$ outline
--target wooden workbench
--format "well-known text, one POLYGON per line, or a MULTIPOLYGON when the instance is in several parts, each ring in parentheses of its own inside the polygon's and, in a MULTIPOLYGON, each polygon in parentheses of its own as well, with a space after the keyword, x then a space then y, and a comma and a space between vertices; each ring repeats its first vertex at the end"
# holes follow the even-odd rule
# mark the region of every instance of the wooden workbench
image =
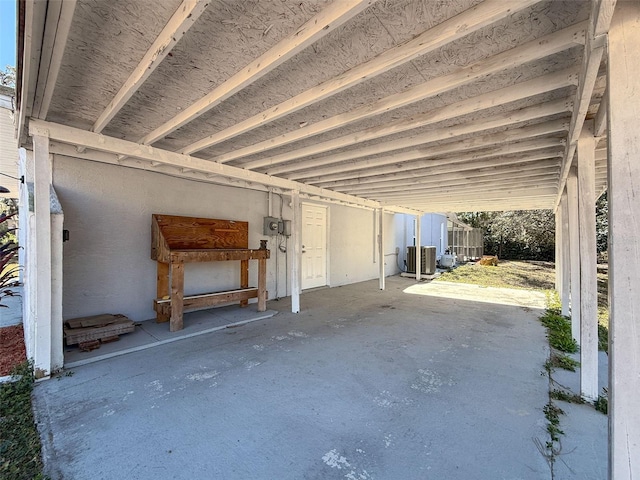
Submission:
POLYGON ((266 311, 266 261, 271 254, 267 248, 248 249, 248 222, 153 214, 152 219, 152 235, 151 258, 157 262, 157 298, 153 300, 158 322, 170 321, 170 331, 174 332, 183 329, 183 312, 226 303, 239 302, 241 306, 246 306, 250 298, 258 298, 258 311, 266 311), (240 287, 233 290, 188 296, 184 296, 184 263, 214 261, 240 261, 240 287), (258 260, 258 288, 249 288, 249 260, 258 260))

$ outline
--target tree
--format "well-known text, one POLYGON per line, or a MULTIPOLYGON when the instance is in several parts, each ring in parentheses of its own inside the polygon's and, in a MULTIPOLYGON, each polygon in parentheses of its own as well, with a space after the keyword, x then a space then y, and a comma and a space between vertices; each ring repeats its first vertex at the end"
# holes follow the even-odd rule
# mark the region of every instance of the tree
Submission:
POLYGON ((534 211, 479 212, 467 212, 457 214, 459 219, 473 227, 484 229, 484 248, 486 253, 498 255, 499 258, 543 260, 553 260, 555 248, 555 218, 552 210, 538 210, 534 211))
POLYGON ((608 204, 607 191, 596 201, 596 225, 597 247, 597 252, 602 253, 608 251, 608 204))
POLYGON ((4 70, 0 71, 0 85, 9 87, 14 88, 16 87, 16 68, 12 66, 7 65, 4 70))

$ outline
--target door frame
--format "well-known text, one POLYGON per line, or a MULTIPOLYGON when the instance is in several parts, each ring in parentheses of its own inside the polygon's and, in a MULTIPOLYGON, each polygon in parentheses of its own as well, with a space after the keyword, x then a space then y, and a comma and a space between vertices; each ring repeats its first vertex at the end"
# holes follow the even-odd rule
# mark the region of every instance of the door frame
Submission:
MULTIPOLYGON (((307 201, 303 201, 301 204, 301 217, 305 205, 308 205, 313 207, 324 208, 326 212, 325 217, 325 236, 324 240, 325 248, 325 287, 331 287, 330 278, 331 278, 330 273, 330 214, 331 210, 329 204, 318 203, 307 201)), ((314 288, 321 288, 324 286, 304 288, 301 283, 301 291, 310 290, 314 288)), ((301 218, 302 222, 301 229, 301 246, 302 244, 304 222, 301 218)))

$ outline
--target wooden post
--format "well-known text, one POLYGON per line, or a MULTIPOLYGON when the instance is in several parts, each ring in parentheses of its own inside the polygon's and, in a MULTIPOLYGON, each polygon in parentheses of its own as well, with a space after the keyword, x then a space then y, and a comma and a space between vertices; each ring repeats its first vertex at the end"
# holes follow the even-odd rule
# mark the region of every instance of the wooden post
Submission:
POLYGON ((572 336, 579 344, 580 340, 580 241, 579 236, 578 197, 577 174, 575 168, 571 168, 566 184, 567 188, 569 232, 570 254, 570 294, 572 336))
POLYGON ((385 290, 385 274, 384 239, 384 209, 380 207, 379 212, 379 264, 379 286, 380 290, 385 290))
POLYGON ((581 391, 582 396, 592 401, 598 399, 598 333, 597 302, 597 262, 595 208, 595 154, 596 140, 591 129, 585 124, 577 145, 578 173, 580 256, 580 363, 581 391))
POLYGON ((568 198, 566 188, 561 197, 560 209, 561 211, 561 247, 559 252, 561 259, 561 293, 562 315, 570 316, 570 284, 571 280, 570 261, 570 245, 568 203, 568 198))
MULTIPOLYGON (((169 283, 169 263, 156 262, 157 266, 157 290, 156 299, 162 299, 166 296, 171 294, 169 283)), ((156 323, 164 323, 169 321, 169 316, 157 310, 156 315, 156 323)))
MULTIPOLYGON (((258 259, 258 311, 262 312, 266 310, 267 294, 266 286, 267 276, 267 264, 266 259, 258 259)), ((248 286, 248 269, 247 271, 247 288, 248 286)))
MULTIPOLYGON (((249 260, 240 260, 240 285, 243 289, 249 287, 249 260)), ((245 308, 248 304, 248 300, 240 300, 240 306, 245 308)), ((259 290, 261 286, 261 281, 260 272, 259 271, 258 285, 259 290)), ((266 282, 266 267, 265 269, 265 284, 266 282)), ((260 260, 259 265, 259 269, 261 264, 262 260, 260 260)), ((260 294, 259 296, 259 305, 260 303, 260 294)), ((264 311, 263 309, 258 311, 264 311)))
POLYGON ((170 332, 175 332, 181 330, 183 327, 183 303, 184 281, 184 262, 171 262, 171 307, 170 332))
POLYGON ((608 84, 609 100, 608 116, 609 256, 609 306, 610 312, 609 335, 609 478, 617 480, 640 479, 640 409, 637 404, 640 390, 640 310, 638 306, 638 293, 640 289, 640 164, 640 130, 637 125, 640 118, 640 64, 637 60, 637 53, 640 49, 640 2, 618 1, 609 34, 608 84))
POLYGON ((52 267, 50 197, 51 173, 51 160, 49 154, 49 138, 39 135, 33 135, 34 153, 34 206, 35 228, 35 265, 37 274, 34 279, 36 288, 35 318, 34 366, 36 378, 48 377, 51 373, 52 357, 52 318, 51 314, 52 302, 52 267))
POLYGON ((292 313, 300 313, 300 303, 301 283, 302 279, 301 274, 301 257, 302 253, 301 244, 302 213, 301 210, 300 195, 299 191, 291 191, 291 201, 293 213, 292 218, 292 233, 291 240, 292 248, 291 271, 291 305, 292 313))
POLYGON ((415 275, 416 281, 420 281, 421 277, 421 216, 416 214, 415 219, 415 261, 416 271, 415 275))

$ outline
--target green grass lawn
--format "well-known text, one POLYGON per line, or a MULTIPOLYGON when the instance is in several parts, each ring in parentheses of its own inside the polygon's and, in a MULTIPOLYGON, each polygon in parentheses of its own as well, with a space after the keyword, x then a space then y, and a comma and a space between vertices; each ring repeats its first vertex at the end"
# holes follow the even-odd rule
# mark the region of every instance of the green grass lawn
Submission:
MULTIPOLYGON (((467 263, 441 275, 434 281, 442 281, 463 283, 494 287, 543 290, 551 293, 555 288, 555 267, 553 262, 527 261, 500 261, 498 266, 485 266, 474 263, 467 263)), ((606 350, 609 319, 608 306, 608 274, 598 272, 598 319, 600 327, 600 348, 606 350)))
POLYGON ((442 281, 464 283, 495 287, 546 290, 554 289, 555 277, 553 262, 515 261, 500 261, 498 266, 485 266, 474 263, 467 263, 441 275, 436 281, 442 281))

